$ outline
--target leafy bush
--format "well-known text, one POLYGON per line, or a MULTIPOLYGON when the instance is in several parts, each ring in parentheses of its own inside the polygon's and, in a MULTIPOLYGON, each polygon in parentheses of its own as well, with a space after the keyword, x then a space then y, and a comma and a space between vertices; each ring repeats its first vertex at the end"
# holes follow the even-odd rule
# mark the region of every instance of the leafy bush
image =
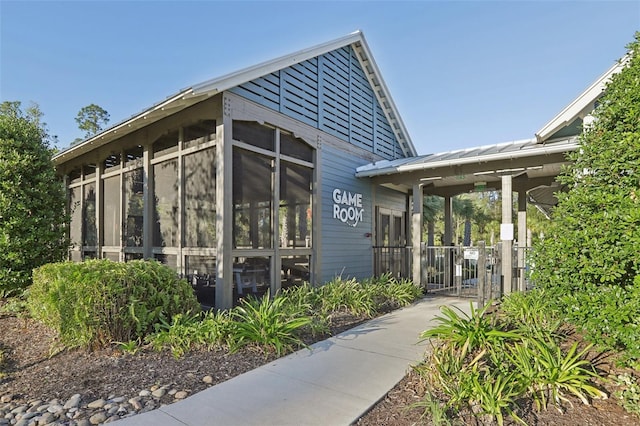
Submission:
POLYGON ((172 269, 155 261, 135 261, 120 263, 104 260, 91 260, 81 263, 66 262, 45 265, 33 271, 34 283, 29 292, 28 303, 31 315, 59 332, 63 343, 69 346, 95 347, 114 342, 126 342, 143 338, 154 330, 154 326, 163 320, 167 321, 177 314, 200 312, 200 307, 190 285, 184 280, 178 278, 172 269))
POLYGON ((640 110, 640 31, 630 45, 629 62, 620 72, 612 77, 594 112, 595 121, 582 135, 579 149, 569 156, 573 163, 557 179, 568 187, 568 192, 558 193, 558 205, 553 214, 553 220, 545 231, 546 238, 535 247, 533 258, 535 266, 532 277, 538 287, 547 289, 556 311, 566 313, 569 321, 583 328, 594 342, 615 348, 627 350, 630 358, 640 358, 637 307, 640 301, 640 258, 637 254, 640 246, 640 110), (617 298, 624 300, 630 307, 625 307, 617 298))
POLYGON ((615 381, 621 388, 614 393, 616 397, 620 400, 620 403, 625 410, 630 413, 634 413, 640 415, 640 381, 629 373, 619 374, 615 379, 615 381))
POLYGON ((518 328, 523 334, 545 337, 550 337, 559 330, 562 321, 551 307, 551 300, 548 294, 545 290, 535 288, 530 291, 512 293, 507 297, 503 298, 500 307, 500 311, 508 328, 518 328))
POLYGON ((0 106, 0 298, 18 294, 32 283, 32 269, 44 264, 63 260, 67 256, 68 242, 66 235, 68 217, 65 212, 65 195, 63 186, 57 177, 51 158, 52 152, 48 144, 48 136, 44 125, 41 121, 42 114, 36 106, 28 107, 24 113, 19 102, 3 102, 0 106))

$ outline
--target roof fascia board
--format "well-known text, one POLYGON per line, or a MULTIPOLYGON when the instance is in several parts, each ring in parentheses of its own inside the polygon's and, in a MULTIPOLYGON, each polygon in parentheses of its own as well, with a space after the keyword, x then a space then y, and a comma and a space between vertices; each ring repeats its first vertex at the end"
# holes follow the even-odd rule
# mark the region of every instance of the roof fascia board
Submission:
POLYGON ((630 59, 630 55, 626 54, 621 60, 617 62, 611 67, 594 82, 572 102, 538 131, 535 135, 538 142, 542 142, 554 134, 563 127, 568 125, 574 121, 580 114, 602 94, 614 73, 615 74, 621 71, 626 65, 630 59))
POLYGON ((468 164, 518 159, 541 155, 549 155, 574 151, 579 147, 579 144, 574 138, 565 143, 549 144, 521 151, 511 151, 472 157, 413 164, 402 165, 395 167, 386 167, 379 169, 373 169, 369 168, 355 172, 355 177, 372 177, 389 174, 405 173, 415 171, 435 169, 445 167, 453 167, 468 164))

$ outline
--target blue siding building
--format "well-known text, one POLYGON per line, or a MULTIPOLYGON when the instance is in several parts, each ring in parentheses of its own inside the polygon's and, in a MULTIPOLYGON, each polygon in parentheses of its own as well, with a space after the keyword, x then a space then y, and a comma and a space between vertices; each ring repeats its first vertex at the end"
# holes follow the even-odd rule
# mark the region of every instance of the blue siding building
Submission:
POLYGON ((356 168, 373 162, 414 157, 416 152, 361 31, 347 36, 187 88, 136 115, 56 155, 54 159, 60 173, 67 179, 71 217, 72 259, 106 258, 118 261, 147 258, 164 262, 189 279, 203 304, 227 309, 248 292, 261 294, 306 281, 319 285, 336 276, 364 278, 377 273, 374 246, 405 246, 408 240, 407 217, 409 199, 407 193, 377 186, 372 180, 355 178, 356 168))

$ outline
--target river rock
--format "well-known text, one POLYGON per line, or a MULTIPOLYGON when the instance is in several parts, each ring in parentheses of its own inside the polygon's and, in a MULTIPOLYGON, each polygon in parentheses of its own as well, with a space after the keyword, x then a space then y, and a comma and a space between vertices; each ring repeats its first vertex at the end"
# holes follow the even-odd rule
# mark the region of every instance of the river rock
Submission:
POLYGON ((157 389, 152 392, 152 396, 156 398, 160 398, 164 396, 166 393, 166 389, 162 387, 157 389))
POLYGON ((0 396, 0 402, 4 403, 8 403, 9 402, 13 399, 13 395, 9 394, 5 395, 4 394, 1 398, 0 396))
POLYGON ((101 411, 91 416, 89 419, 90 424, 95 425, 97 425, 103 423, 107 418, 106 414, 101 411))
POLYGON ((79 404, 81 399, 81 395, 79 394, 75 394, 69 398, 64 405, 63 408, 68 410, 69 409, 73 408, 78 407, 79 404))
POLYGON ((202 379, 204 383, 209 384, 213 383, 213 377, 209 375, 205 376, 202 379))
POLYGON ((47 412, 42 415, 38 421, 38 425, 47 425, 55 421, 56 419, 56 415, 50 412, 47 412))
POLYGON ((97 399, 87 404, 87 407, 91 409, 99 409, 103 407, 106 403, 107 402, 103 399, 97 399))
POLYGON ((180 400, 186 398, 188 395, 189 394, 185 391, 179 391, 175 393, 174 398, 180 400))
POLYGON ((58 404, 53 404, 55 405, 50 405, 46 410, 47 412, 52 413, 56 413, 60 412, 64 410, 64 408, 63 406, 58 404))

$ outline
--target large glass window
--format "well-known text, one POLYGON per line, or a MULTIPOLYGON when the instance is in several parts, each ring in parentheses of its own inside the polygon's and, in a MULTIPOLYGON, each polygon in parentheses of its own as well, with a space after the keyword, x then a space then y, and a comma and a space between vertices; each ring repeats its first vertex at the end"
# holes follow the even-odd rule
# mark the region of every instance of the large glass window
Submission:
POLYGON ((187 247, 216 247, 216 185, 215 152, 213 147, 184 157, 185 203, 185 243, 187 247))
POLYGON ((178 162, 175 158, 174 160, 162 162, 153 166, 155 195, 154 200, 154 216, 153 245, 156 247, 178 247, 178 162))
POLYGON ((311 247, 312 224, 311 205, 311 198, 312 170, 304 167, 285 162, 281 162, 280 185, 280 204, 279 208, 280 244, 281 247, 311 247))
POLYGON ((235 148, 233 155, 233 204, 234 208, 233 221, 234 248, 272 248, 272 237, 273 233, 271 224, 273 191, 272 186, 272 159, 240 149, 235 148))
POLYGON ((137 169, 124 174, 125 190, 124 209, 125 220, 124 224, 125 228, 125 245, 129 247, 142 247, 143 243, 143 169, 137 169))
POLYGON ((97 238, 96 215, 96 187, 95 182, 84 185, 83 216, 83 246, 96 246, 98 243, 97 238))
POLYGON ((103 243, 106 246, 121 246, 120 235, 121 224, 120 217, 120 199, 121 195, 120 182, 120 176, 118 175, 103 179, 103 228, 102 227, 103 243))

